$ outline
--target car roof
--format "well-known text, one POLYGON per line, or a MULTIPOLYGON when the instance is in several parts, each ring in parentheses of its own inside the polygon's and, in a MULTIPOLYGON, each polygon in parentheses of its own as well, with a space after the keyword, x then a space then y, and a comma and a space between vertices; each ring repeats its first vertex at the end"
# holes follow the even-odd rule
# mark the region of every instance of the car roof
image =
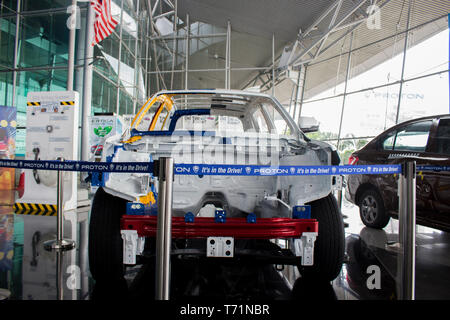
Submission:
POLYGON ((411 123, 419 122, 420 121, 437 119, 446 118, 450 119, 450 114, 441 114, 439 115, 435 115, 422 117, 408 120, 400 123, 389 128, 388 128, 376 136, 371 140, 362 148, 357 151, 359 151, 366 148, 371 148, 378 143, 378 140, 383 137, 386 133, 393 131, 394 131, 400 127, 402 127, 411 123))
POLYGON ((274 99, 274 97, 268 94, 250 91, 239 90, 217 89, 190 89, 188 90, 165 90, 159 91, 154 95, 171 94, 212 94, 210 95, 217 94, 227 94, 247 96, 258 97, 263 97, 267 98, 274 99))
POLYGON ((176 95, 189 94, 196 95, 194 94, 217 95, 227 95, 232 96, 232 95, 250 98, 252 100, 256 100, 259 98, 263 98, 270 99, 276 106, 278 111, 282 113, 285 117, 285 120, 291 125, 293 130, 299 134, 304 138, 306 137, 301 131, 296 123, 292 117, 276 98, 273 96, 268 94, 257 92, 240 90, 218 89, 187 89, 185 90, 163 90, 159 91, 152 96, 155 97, 162 95, 176 95))
POLYGON ((386 130, 392 129, 396 127, 403 126, 403 125, 419 121, 436 119, 445 118, 450 118, 450 114, 440 114, 442 115, 437 115, 427 116, 419 118, 411 119, 400 123, 386 130))
POLYGON ((397 124, 387 129, 378 135, 374 140, 379 137, 383 135, 389 131, 391 131, 408 124, 421 121, 428 120, 438 119, 445 118, 449 118, 450 120, 450 114, 443 114, 439 115, 435 115, 422 117, 408 120, 397 124))

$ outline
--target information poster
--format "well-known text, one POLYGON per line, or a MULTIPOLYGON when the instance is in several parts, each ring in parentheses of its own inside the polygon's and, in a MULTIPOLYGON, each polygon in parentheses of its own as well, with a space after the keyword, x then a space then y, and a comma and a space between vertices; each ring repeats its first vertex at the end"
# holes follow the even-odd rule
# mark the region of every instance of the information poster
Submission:
POLYGON ((92 161, 100 161, 102 156, 103 146, 106 139, 114 135, 122 133, 122 121, 119 116, 111 115, 99 115, 95 116, 91 116, 89 120, 90 127, 89 132, 89 137, 90 155, 89 159, 92 161))
MULTIPOLYGON (((0 159, 14 159, 15 153, 16 121, 16 107, 0 106, 0 159)), ((0 168, 0 205, 10 205, 14 204, 15 174, 15 169, 11 168, 0 168)))

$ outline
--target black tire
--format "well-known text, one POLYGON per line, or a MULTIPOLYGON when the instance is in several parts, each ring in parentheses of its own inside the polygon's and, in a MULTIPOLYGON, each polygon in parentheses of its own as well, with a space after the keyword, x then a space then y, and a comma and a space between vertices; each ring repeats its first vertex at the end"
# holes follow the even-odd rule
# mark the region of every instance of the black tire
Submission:
POLYGON ((384 228, 389 222, 390 216, 386 212, 383 200, 379 193, 374 189, 368 189, 360 196, 358 205, 360 213, 360 217, 363 223, 368 227, 380 229, 384 228))
POLYGON ((93 200, 91 211, 89 230, 89 265, 92 276, 95 280, 122 279, 124 274, 123 257, 123 244, 120 232, 120 219, 126 210, 126 200, 111 195, 105 192, 103 188, 99 188, 96 193, 93 200))
POLYGON ((311 202, 311 214, 312 218, 317 219, 319 223, 319 231, 316 239, 314 251, 314 265, 310 267, 305 267, 299 269, 302 276, 310 277, 319 280, 333 281, 339 274, 343 263, 345 251, 345 240, 343 219, 335 198, 331 193, 324 198, 311 202))

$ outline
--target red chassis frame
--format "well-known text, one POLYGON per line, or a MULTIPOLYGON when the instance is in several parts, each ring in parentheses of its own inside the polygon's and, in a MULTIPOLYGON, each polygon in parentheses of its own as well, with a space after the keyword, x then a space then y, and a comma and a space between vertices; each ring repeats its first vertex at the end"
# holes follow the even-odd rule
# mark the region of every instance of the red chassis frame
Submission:
MULTIPOLYGON (((233 237, 237 239, 269 239, 292 238, 300 238, 304 232, 314 232, 318 233, 318 221, 314 219, 269 218, 258 218, 255 223, 249 223, 246 218, 226 218, 226 222, 222 223, 217 223, 214 218, 204 217, 196 217, 194 222, 185 222, 185 217, 172 217, 172 238, 184 239, 193 238, 222 237, 233 237)), ((121 230, 136 230, 139 237, 149 237, 156 238, 157 228, 157 216, 147 215, 123 215, 121 219, 121 230)))

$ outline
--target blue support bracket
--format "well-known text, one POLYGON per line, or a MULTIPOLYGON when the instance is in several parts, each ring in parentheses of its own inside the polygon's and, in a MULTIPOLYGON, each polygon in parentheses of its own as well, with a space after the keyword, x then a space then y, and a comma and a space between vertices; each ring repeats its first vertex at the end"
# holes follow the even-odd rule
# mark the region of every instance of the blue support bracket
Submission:
POLYGON ((102 173, 103 172, 92 172, 91 175, 91 186, 102 187, 105 185, 105 177, 107 181, 108 175, 105 176, 106 172, 102 173))
POLYGON ((247 216, 247 223, 256 223, 256 215, 253 213, 249 213, 247 216))
POLYGON ((293 209, 293 218, 296 219, 311 219, 311 206, 309 205, 304 205, 300 206, 294 206, 293 209))
POLYGON ((216 210, 215 213, 215 222, 218 223, 225 223, 226 221, 226 211, 224 210, 216 210))
POLYGON ((107 156, 106 157, 106 162, 112 162, 113 158, 114 158, 114 154, 112 154, 107 156))
POLYGON ((194 218, 195 218, 193 213, 191 212, 187 212, 184 217, 185 218, 185 222, 188 223, 192 223, 194 222, 194 218))
POLYGON ((129 215, 145 215, 145 205, 141 203, 136 203, 128 202, 126 206, 126 214, 129 215))

